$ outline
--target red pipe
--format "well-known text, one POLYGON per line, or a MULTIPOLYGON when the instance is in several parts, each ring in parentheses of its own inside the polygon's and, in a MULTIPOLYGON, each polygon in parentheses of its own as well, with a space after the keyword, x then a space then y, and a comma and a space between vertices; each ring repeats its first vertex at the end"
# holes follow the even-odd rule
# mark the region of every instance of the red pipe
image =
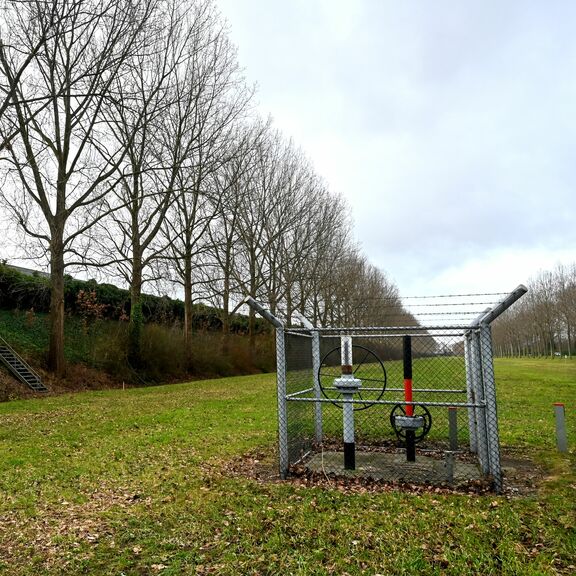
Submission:
MULTIPOLYGON (((403 350, 404 394, 406 402, 413 402, 412 389, 412 355, 411 338, 408 334, 403 337, 403 350)), ((414 408, 412 404, 406 404, 406 416, 414 416, 414 408)))
MULTIPOLYGON (((404 394, 406 402, 413 402, 412 387, 412 378, 404 378, 404 394)), ((414 405, 408 403, 405 410, 407 416, 413 416, 414 405)))

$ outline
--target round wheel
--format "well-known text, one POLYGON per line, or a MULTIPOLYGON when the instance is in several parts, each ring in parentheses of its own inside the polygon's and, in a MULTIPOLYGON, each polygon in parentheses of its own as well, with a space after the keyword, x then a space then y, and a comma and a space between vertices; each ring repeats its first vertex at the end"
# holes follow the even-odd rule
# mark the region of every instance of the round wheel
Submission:
MULTIPOLYGON (((383 363, 374 352, 362 346, 352 345, 354 363, 353 368, 353 376, 362 381, 362 386, 358 392, 354 394, 354 399, 367 402, 354 404, 354 410, 363 410, 372 406, 370 402, 381 399, 384 393, 386 385, 386 371, 383 363)), ((341 369, 341 347, 333 349, 322 358, 318 374, 318 379, 322 394, 336 406, 342 409, 342 394, 334 387, 334 380, 342 376, 341 369)))
MULTIPOLYGON (((415 441, 416 443, 420 441, 427 435, 431 428, 432 424, 432 417, 430 411, 423 405, 417 404, 413 406, 413 416, 418 416, 423 418, 424 424, 422 427, 415 430, 415 441)), ((395 416, 406 416, 406 406, 402 404, 395 405, 390 414, 390 422, 399 440, 403 443, 405 443, 406 437, 406 429, 396 425, 395 416)))

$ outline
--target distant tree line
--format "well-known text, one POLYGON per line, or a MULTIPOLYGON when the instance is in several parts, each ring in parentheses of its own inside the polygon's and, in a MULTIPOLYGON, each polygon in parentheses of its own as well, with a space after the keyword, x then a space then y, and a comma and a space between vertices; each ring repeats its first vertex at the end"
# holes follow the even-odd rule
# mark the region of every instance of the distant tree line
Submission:
MULTIPOLYGON (((0 197, 5 211, 22 233, 21 245, 29 258, 50 263, 50 322, 49 367, 60 376, 65 370, 63 325, 66 306, 66 271, 89 267, 98 268, 104 278, 120 280, 130 290, 128 358, 134 367, 140 365, 142 324, 145 320, 143 286, 155 282, 162 290, 177 285, 184 295, 184 335, 190 351, 194 302, 207 302, 219 309, 222 331, 227 334, 244 296, 249 294, 265 302, 273 312, 289 319, 298 311, 318 325, 372 323, 382 315, 381 298, 386 298, 387 310, 401 307, 396 288, 381 271, 369 264, 351 238, 349 210, 340 196, 330 192, 301 151, 253 111, 253 88, 246 83, 224 23, 212 0, 41 0, 23 0, 3 3, 0 32, 0 197)), ((255 316, 250 310, 247 329, 254 348, 255 316)))
POLYGON ((559 266, 551 271, 543 271, 528 283, 528 293, 516 304, 494 323, 493 330, 495 353, 502 356, 546 356, 563 355, 572 356, 576 351, 576 263, 569 266, 559 266))

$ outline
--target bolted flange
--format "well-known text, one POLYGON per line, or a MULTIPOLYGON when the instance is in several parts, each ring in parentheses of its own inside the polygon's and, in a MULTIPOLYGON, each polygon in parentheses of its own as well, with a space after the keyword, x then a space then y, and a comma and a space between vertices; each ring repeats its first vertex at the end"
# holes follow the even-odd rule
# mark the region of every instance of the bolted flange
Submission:
POLYGON ((416 416, 396 415, 394 418, 395 426, 402 429, 407 430, 417 430, 424 427, 425 422, 423 416, 416 416))
POLYGON ((334 380, 334 387, 340 392, 344 394, 353 394, 359 391, 363 382, 352 375, 342 375, 342 376, 334 380))

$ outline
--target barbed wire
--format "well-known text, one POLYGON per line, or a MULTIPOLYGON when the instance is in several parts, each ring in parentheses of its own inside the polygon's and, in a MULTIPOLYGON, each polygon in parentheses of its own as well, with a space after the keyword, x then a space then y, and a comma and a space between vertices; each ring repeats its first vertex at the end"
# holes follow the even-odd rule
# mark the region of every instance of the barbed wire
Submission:
MULTIPOLYGON (((493 306, 499 303, 497 302, 460 302, 458 303, 444 303, 422 304, 409 304, 410 308, 421 307, 437 307, 458 306, 469 306, 473 305, 477 306, 486 305, 493 306)), ((391 307, 390 305, 386 307, 391 307)))
POLYGON ((403 296, 399 298, 403 300, 406 299, 425 299, 444 298, 467 297, 493 296, 499 296, 508 295, 510 292, 496 292, 492 293, 481 293, 459 294, 444 295, 412 296, 403 296))
MULTIPOLYGON (((444 316, 465 315, 478 315, 484 311, 459 311, 457 312, 419 312, 416 316, 444 316)), ((409 312, 398 312, 395 314, 391 314, 391 316, 402 316, 413 315, 409 312)))

